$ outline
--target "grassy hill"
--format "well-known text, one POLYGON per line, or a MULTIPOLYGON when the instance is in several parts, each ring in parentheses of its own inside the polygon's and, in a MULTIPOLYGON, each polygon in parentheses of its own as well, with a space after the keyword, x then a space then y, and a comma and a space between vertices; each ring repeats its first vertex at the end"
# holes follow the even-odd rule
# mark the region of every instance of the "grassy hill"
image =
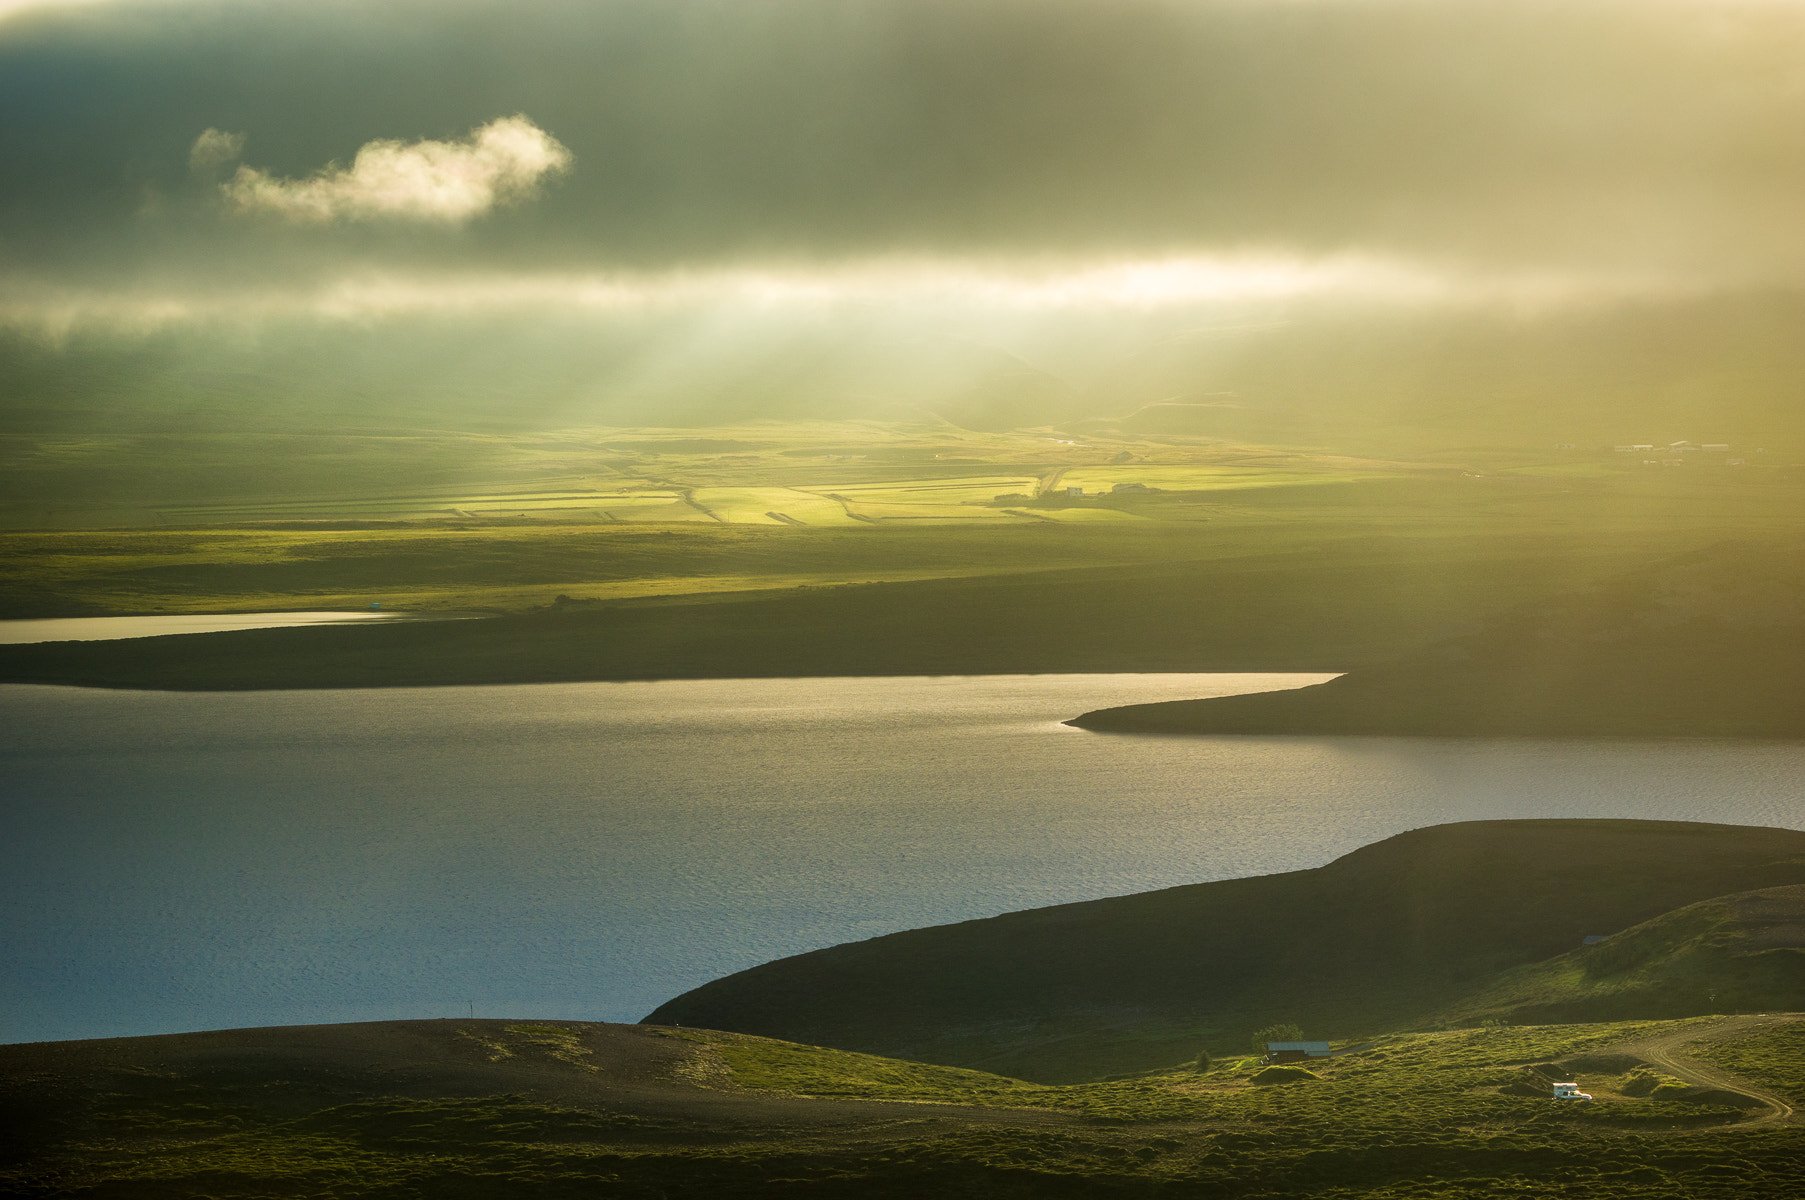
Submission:
MULTIPOLYGON (((1058 1082, 1155 1067, 1206 1046, 1217 1052, 1244 1047, 1251 1031, 1276 1021, 1295 1021, 1315 1037, 1358 1037, 1431 1019, 1510 970, 1575 950, 1587 936, 1615 934, 1689 904, 1749 888, 1805 884, 1805 832, 1673 822, 1552 820, 1471 822, 1420 829, 1368 846, 1315 870, 1201 884, 900 933, 768 963, 705 985, 665 1003, 645 1020, 746 1032, 1058 1082)), ((1656 1015, 1717 1011, 1705 995, 1661 998, 1656 1015)), ((1642 1015, 1627 991, 1624 1015, 1642 1015)))
POLYGON ((1784 1197, 1795 1184, 1805 1127, 1770 1121, 1756 1128, 1746 1103, 1639 1085, 1648 1069, 1615 1047, 1720 1034, 1716 1053, 1784 1089, 1805 1084, 1793 1036, 1805 1023, 1785 1018, 1752 1030, 1685 1022, 1553 1026, 1395 1035, 1292 1074, 1280 1085, 1248 1057, 1162 1069, 1115 1082, 1054 1086, 730 1033, 560 1021, 439 1020, 231 1031, 0 1047, 0 1190, 9 1196, 162 1200, 179 1197, 628 1197, 1191 1197, 1528 1195, 1578 1185, 1591 1197, 1784 1197), (1593 1104, 1557 1104, 1527 1065, 1550 1063, 1600 1098, 1593 1104))
POLYGON ((1530 1022, 1610 1019, 1615 1014, 1653 1015, 1665 1012, 1752 1011, 1792 1007, 1805 995, 1805 886, 1794 885, 1749 891, 1690 904, 1614 934, 1600 942, 1504 974, 1495 985, 1457 1007, 1460 1014, 1530 1022))
POLYGON ((1489 620, 1480 630, 1318 686, 1290 693, 1132 706, 1086 713, 1070 722, 1082 728, 1108 732, 1579 736, 1680 736, 1805 737, 1805 551, 1794 544, 1715 547, 1644 567, 1558 599, 1534 602, 1489 620))

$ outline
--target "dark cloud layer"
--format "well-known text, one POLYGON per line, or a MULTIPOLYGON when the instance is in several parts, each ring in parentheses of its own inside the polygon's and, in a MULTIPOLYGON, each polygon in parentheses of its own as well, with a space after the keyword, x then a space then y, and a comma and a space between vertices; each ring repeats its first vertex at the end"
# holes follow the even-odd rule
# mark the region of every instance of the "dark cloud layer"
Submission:
POLYGON ((1351 249, 1483 266, 1667 271, 1708 277, 1789 276, 1804 264, 1805 8, 1786 4, 1616 0, 623 0, 540 4, 475 3, 128 5, 17 16, 0 27, 0 250, 14 273, 51 279, 253 276, 371 262, 536 270, 879 255, 1142 255, 1260 243, 1305 254, 1351 249), (515 112, 526 115, 572 151, 572 170, 533 202, 461 229, 291 229, 222 211, 217 176, 189 169, 189 151, 204 129, 244 133, 243 161, 276 177, 305 178, 376 139, 450 139, 515 112))
POLYGON ((1399 439, 1410 430, 1547 440, 1762 439, 1805 429, 1798 391, 1805 266, 1805 5, 1784 0, 200 0, 123 1, 0 17, 0 413, 10 426, 105 428, 260 419, 324 428, 346 421, 695 423, 760 416, 925 415, 984 427, 1183 416, 1227 437, 1399 439), (436 209, 383 190, 409 164, 454 172, 475 162, 489 172, 436 209), (484 148, 483 129, 518 134, 506 155, 484 148))

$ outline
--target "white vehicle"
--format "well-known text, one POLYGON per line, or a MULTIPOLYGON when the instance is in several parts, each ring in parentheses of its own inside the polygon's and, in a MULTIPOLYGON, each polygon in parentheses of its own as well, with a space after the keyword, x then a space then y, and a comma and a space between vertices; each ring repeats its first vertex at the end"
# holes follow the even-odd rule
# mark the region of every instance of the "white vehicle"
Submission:
POLYGON ((1589 1101, 1593 1099, 1591 1094, 1579 1091, 1576 1082, 1555 1082, 1553 1086, 1553 1098, 1568 1100, 1584 1100, 1589 1101))

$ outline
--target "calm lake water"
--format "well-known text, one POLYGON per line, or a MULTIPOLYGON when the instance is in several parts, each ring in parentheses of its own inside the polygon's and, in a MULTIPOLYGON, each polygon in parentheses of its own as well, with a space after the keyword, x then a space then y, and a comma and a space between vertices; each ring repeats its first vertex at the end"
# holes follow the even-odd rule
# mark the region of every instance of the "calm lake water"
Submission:
POLYGON ((1475 818, 1601 815, 1805 826, 1805 746, 1751 743, 1591 743, 1098 735, 1057 723, 1099 705, 1288 686, 1321 676, 1043 676, 958 678, 714 681, 202 695, 0 686, 0 1040, 17 1041, 262 1024, 461 1014, 631 1020, 695 984, 770 958, 895 930, 1080 899, 1315 865, 1412 826, 1475 818))
POLYGON ((290 627, 395 618, 400 614, 368 611, 310 611, 300 612, 244 614, 180 614, 139 616, 0 620, 0 645, 67 641, 115 640, 177 634, 223 632, 236 630, 290 627))

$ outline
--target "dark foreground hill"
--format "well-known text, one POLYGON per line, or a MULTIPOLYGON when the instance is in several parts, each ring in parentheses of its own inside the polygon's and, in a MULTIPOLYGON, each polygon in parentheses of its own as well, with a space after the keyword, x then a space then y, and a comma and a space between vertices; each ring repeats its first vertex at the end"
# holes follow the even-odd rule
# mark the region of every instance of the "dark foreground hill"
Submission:
POLYGON ((1316 1195, 1363 1198, 1536 1195, 1582 1183, 1588 1200, 1794 1197, 1805 1131, 1792 1117, 1790 1097, 1805 1087, 1805 1019, 1789 1014, 1680 1023, 1548 1026, 1391 1036, 1302 1070, 1267 1071, 1253 1058, 1169 1068, 1131 1080, 1057 1087, 727 1033, 554 1021, 412 1021, 0 1046, 0 1194, 12 1197, 172 1200, 307 1197, 457 1200, 718 1200, 735 1197, 1159 1198, 1190 1200, 1316 1195), (1537 1069, 1580 1081, 1597 1103, 1557 1103, 1537 1069))
POLYGON ((1095 731, 1158 733, 1237 733, 1528 736, 1723 736, 1791 739, 1805 737, 1805 553, 1795 548, 1729 546, 1685 556, 1552 601, 1525 606, 1490 621, 1478 632, 1440 643, 1389 665, 1361 669, 1328 683, 1294 691, 1122 707, 1085 713, 1068 723, 1095 731))
MULTIPOLYGON (((1492 984, 1500 973, 1577 949, 1588 936, 1611 935, 1694 902, 1756 888, 1805 883, 1805 831, 1686 823, 1602 820, 1466 822, 1417 830, 1365 847, 1315 870, 1201 884, 900 933, 775 961, 704 985, 661 1006, 646 1021, 734 1030, 1058 1082, 1149 1068, 1205 1046, 1217 1052, 1245 1047, 1250 1032, 1273 1022, 1297 1022, 1313 1037, 1356 1037, 1421 1022, 1492 984)), ((1656 1011, 1643 1013, 1627 991, 1620 1016, 1724 1011, 1697 990, 1660 996, 1656 1011)), ((1550 1003, 1541 993, 1522 1003, 1550 1003)))

